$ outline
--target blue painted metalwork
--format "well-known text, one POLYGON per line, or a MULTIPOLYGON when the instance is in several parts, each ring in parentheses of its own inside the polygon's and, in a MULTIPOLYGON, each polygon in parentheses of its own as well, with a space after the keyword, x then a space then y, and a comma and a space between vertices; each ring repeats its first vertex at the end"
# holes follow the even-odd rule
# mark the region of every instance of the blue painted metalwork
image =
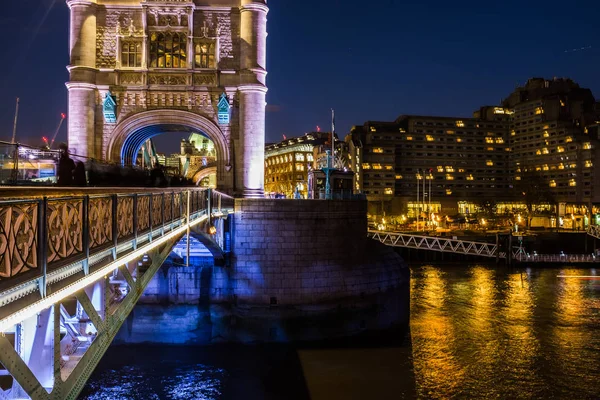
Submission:
POLYGON ((110 92, 108 92, 103 103, 103 110, 104 118, 106 123, 111 123, 113 124, 117 122, 116 107, 116 103, 113 97, 110 92))
POLYGON ((222 93, 218 104, 218 116, 219 124, 229 124, 230 122, 230 107, 229 100, 226 94, 227 93, 222 93))

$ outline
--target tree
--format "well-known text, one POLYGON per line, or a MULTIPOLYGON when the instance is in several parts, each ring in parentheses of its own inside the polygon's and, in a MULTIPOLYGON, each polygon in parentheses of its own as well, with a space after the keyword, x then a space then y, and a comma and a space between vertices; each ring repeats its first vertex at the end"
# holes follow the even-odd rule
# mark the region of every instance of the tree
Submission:
POLYGON ((526 171, 521 177, 521 179, 516 186, 517 191, 521 200, 525 203, 527 212, 527 228, 529 228, 533 217, 542 213, 542 212, 539 208, 540 205, 548 205, 553 206, 557 204, 548 182, 546 181, 541 173, 534 171, 526 171))

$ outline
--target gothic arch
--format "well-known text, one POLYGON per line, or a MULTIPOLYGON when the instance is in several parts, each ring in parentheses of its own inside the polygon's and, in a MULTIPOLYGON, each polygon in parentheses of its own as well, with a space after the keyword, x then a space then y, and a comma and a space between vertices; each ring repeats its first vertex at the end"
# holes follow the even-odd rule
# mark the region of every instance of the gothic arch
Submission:
POLYGON ((217 125, 207 118, 198 114, 182 110, 165 109, 140 112, 129 116, 118 124, 110 135, 107 148, 106 158, 112 162, 123 163, 124 146, 133 147, 136 152, 144 141, 159 133, 154 127, 173 127, 178 126, 203 133, 211 139, 215 145, 219 167, 230 165, 231 160, 228 143, 228 139, 217 125), (134 135, 136 140, 131 141, 134 135))
POLYGON ((134 155, 145 140, 162 132, 169 132, 177 127, 205 134, 214 143, 217 157, 217 185, 220 190, 233 191, 233 182, 229 172, 232 164, 229 143, 229 139, 213 121, 201 115, 189 111, 168 109, 139 112, 126 118, 118 124, 110 135, 106 151, 106 159, 116 163, 130 164, 134 155))

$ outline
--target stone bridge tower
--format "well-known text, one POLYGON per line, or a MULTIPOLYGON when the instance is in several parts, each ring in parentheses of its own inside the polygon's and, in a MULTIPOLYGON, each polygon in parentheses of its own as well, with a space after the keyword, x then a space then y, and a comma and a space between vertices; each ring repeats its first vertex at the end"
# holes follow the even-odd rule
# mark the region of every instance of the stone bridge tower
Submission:
POLYGON ((264 165, 266 74, 267 0, 66 0, 70 10, 70 80, 67 84, 69 95, 69 146, 73 154, 127 164, 135 163, 141 144, 156 134, 173 132, 199 132, 213 140, 217 153, 217 180, 219 188, 244 197, 261 197, 264 190, 264 165))

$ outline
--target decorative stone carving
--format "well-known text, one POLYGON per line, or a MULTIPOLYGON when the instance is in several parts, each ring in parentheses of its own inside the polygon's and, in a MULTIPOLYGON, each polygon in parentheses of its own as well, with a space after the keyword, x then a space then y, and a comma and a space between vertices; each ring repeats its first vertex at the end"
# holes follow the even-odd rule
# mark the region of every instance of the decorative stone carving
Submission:
POLYGON ((147 13, 153 17, 148 18, 148 26, 167 27, 184 27, 188 26, 188 8, 178 7, 164 7, 160 8, 150 8, 147 13))
POLYGON ((194 74, 193 80, 193 84, 196 86, 216 86, 217 84, 217 79, 216 74, 212 73, 203 73, 199 74, 194 74))
POLYGON ((121 85, 139 85, 143 84, 143 75, 139 73, 121 73, 119 76, 121 85))
POLYGON ((183 75, 158 74, 150 74, 148 78, 148 83, 152 85, 187 85, 187 76, 183 75))

